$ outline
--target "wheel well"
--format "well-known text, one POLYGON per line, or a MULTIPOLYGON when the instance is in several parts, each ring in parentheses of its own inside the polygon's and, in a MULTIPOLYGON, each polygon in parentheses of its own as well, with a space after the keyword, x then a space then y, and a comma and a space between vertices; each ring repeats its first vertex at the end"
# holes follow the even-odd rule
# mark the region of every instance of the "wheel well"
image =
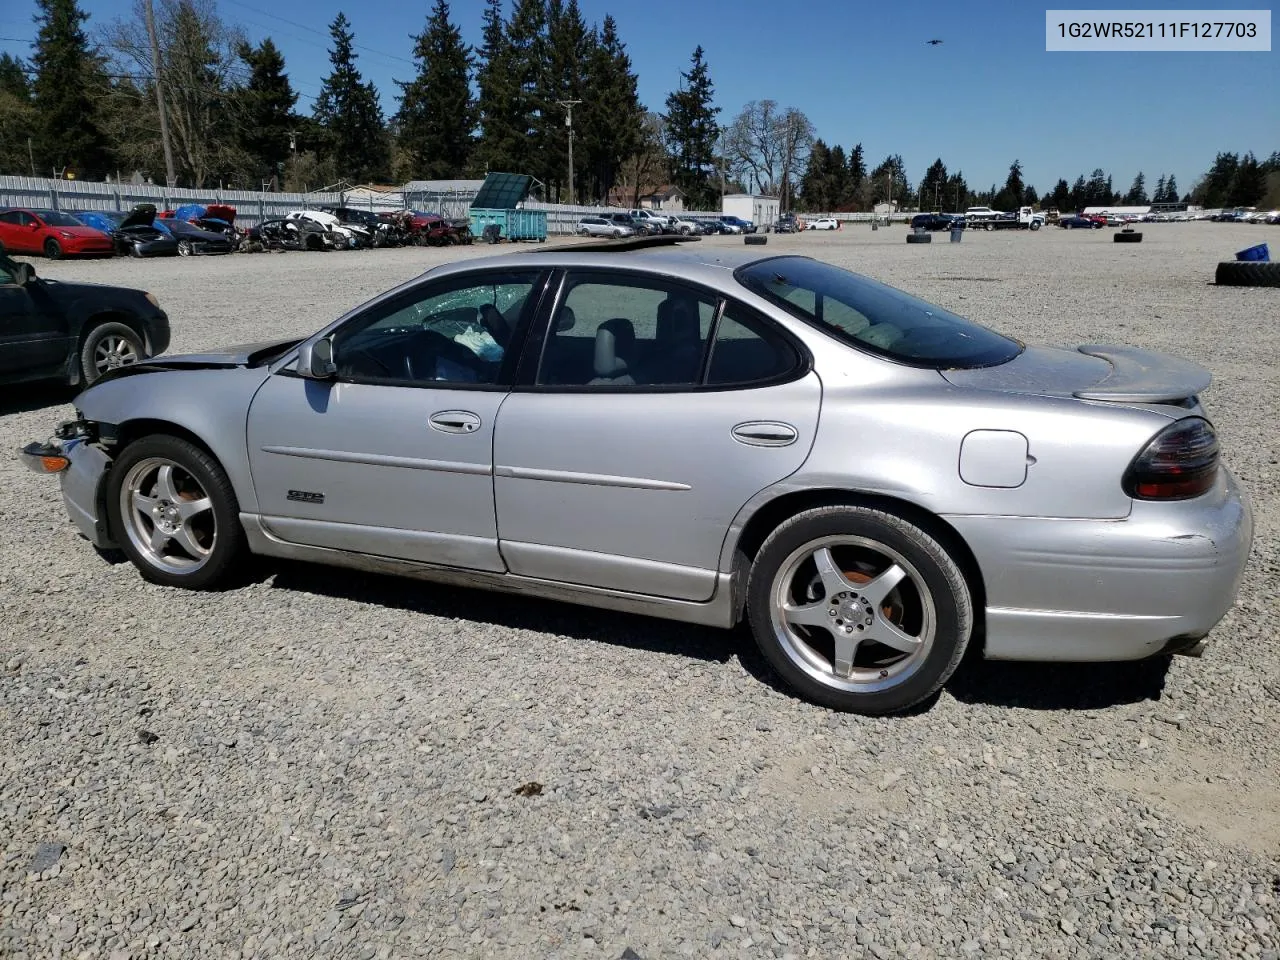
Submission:
MULTIPOLYGON (((897 498, 838 489, 817 489, 785 494, 765 504, 748 521, 737 541, 734 572, 744 574, 768 536, 784 522, 803 511, 819 507, 841 505, 872 507, 894 513, 915 524, 935 538, 953 558, 960 569, 971 592, 974 610, 974 631, 971 643, 981 648, 984 638, 986 595, 984 581, 979 564, 963 537, 945 520, 914 504, 897 498)), ((745 602, 745 576, 739 576, 742 583, 739 610, 745 602)))
POLYGON ((142 338, 150 352, 150 339, 142 325, 130 314, 120 311, 105 311, 96 313, 86 318, 81 325, 79 343, 82 347, 91 331, 106 323, 116 322, 126 325, 142 338))
POLYGON ((205 452, 217 462, 218 458, 205 442, 195 433, 177 424, 157 419, 134 419, 118 425, 111 443, 115 456, 131 443, 144 437, 159 434, 174 436, 190 442, 205 452))

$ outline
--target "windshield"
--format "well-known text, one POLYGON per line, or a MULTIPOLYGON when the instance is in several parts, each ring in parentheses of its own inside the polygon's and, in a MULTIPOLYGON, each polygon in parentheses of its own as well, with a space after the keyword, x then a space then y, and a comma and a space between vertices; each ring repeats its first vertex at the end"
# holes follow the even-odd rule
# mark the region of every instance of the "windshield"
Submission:
POLYGON ((1008 361, 1022 352, 1023 344, 896 289, 826 263, 802 257, 781 257, 750 264, 737 270, 737 281, 800 319, 856 347, 909 364, 938 368, 960 368, 990 366, 1008 361))
POLYGON ((80 227, 85 225, 74 218, 62 212, 50 210, 38 211, 40 217, 48 226, 69 227, 80 227))

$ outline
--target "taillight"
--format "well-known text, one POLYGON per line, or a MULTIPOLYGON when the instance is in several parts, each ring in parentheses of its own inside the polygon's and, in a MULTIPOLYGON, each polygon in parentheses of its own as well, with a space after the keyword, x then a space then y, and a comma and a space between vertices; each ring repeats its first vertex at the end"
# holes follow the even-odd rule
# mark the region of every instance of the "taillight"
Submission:
POLYGON ((1215 431, 1209 422, 1199 417, 1189 417, 1177 421, 1159 432, 1134 459, 1126 472, 1123 482, 1125 492, 1131 497, 1144 500, 1180 500, 1199 496, 1211 489, 1215 481, 1219 460, 1219 448, 1215 431))

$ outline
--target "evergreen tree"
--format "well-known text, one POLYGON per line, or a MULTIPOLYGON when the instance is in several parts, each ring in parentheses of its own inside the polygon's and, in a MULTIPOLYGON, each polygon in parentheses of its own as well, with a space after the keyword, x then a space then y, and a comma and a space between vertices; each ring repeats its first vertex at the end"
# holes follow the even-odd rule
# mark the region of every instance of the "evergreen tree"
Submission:
POLYGON ((919 189, 921 210, 944 206, 945 199, 944 188, 947 181, 947 168, 939 157, 927 170, 919 189))
POLYGON ((862 144, 858 143, 850 150, 848 166, 847 189, 848 193, 846 202, 852 202, 860 194, 867 175, 867 171, 862 144))
POLYGON ((512 145, 513 172, 533 174, 545 182, 546 120, 551 107, 559 114, 560 108, 550 103, 546 83, 547 40, 546 35, 546 8, 543 0, 517 0, 507 32, 508 69, 514 82, 511 104, 510 121, 517 138, 512 145))
POLYGON ((1253 152, 1248 152, 1241 158, 1228 187, 1225 204, 1232 206, 1255 206, 1261 199, 1265 191, 1265 176, 1253 152))
POLYGON ((826 180, 826 189, 828 205, 825 210, 839 211, 849 204, 852 198, 850 194, 848 162, 843 148, 838 144, 830 149, 826 180))
POLYGON ((994 197, 994 205, 997 209, 1008 210, 1015 210, 1022 204, 1025 191, 1025 185, 1022 175, 1022 167, 1019 160, 1014 160, 1009 169, 1009 173, 1004 186, 994 197))
POLYGON ((971 194, 962 172, 958 172, 948 178, 940 203, 944 210, 949 207, 953 212, 962 213, 970 204, 971 194))
POLYGON ((25 64, 19 59, 8 54, 0 54, 0 174, 32 174, 27 143, 35 122, 35 115, 31 100, 31 91, 25 71, 25 64))
POLYGON ((477 76, 478 94, 476 108, 481 133, 475 154, 474 166, 477 173, 489 171, 512 172, 517 169, 516 154, 525 133, 518 130, 514 121, 516 84, 511 71, 511 52, 502 11, 502 0, 487 0, 477 76))
MULTIPOLYGON (((576 0, 570 0, 567 5, 560 0, 549 0, 547 7, 547 47, 542 84, 547 111, 543 116, 543 138, 542 179, 553 187, 553 196, 568 197, 567 180, 568 135, 567 110, 559 101, 585 100, 588 66, 593 52, 594 38, 588 33, 576 0)), ((576 149, 584 118, 582 108, 585 102, 574 106, 575 167, 579 167, 583 159, 576 149)), ((575 200, 583 194, 582 189, 575 189, 575 200)), ((575 169, 575 183, 581 179, 575 169)))
POLYGON ((1240 164, 1240 158, 1234 153, 1222 152, 1217 154, 1212 166, 1193 192, 1197 202, 1203 206, 1213 208, 1221 207, 1228 204, 1230 191, 1240 164))
POLYGON ((831 210, 828 187, 831 170, 831 152, 823 140, 820 138, 815 140, 810 150, 806 168, 799 185, 801 202, 807 211, 815 212, 831 210))
POLYGON ((370 82, 365 82, 355 63, 356 57, 353 48, 354 35, 345 14, 340 12, 329 27, 333 43, 330 53, 331 73, 323 81, 321 93, 314 106, 314 118, 324 127, 329 141, 328 152, 337 165, 339 174, 355 182, 386 177, 390 171, 390 149, 376 87, 370 82))
POLYGON ((1086 205, 1088 187, 1082 173, 1077 179, 1073 185, 1070 192, 1070 209, 1078 213, 1082 211, 1086 205))
POLYGON ((1171 173, 1167 179, 1165 189, 1166 202, 1176 203, 1180 201, 1175 176, 1171 173))
POLYGON ((605 201, 617 182, 624 163, 645 150, 644 128, 646 112, 638 97, 638 81, 625 46, 618 36, 616 23, 612 16, 605 16, 599 35, 589 39, 585 87, 589 95, 581 106, 582 134, 576 139, 576 148, 581 147, 584 168, 583 187, 576 192, 577 199, 592 197, 605 201))
POLYGON ((1151 198, 1152 204, 1165 202, 1166 190, 1166 178, 1162 173, 1157 182, 1151 198))
POLYGON ((408 155, 411 178, 444 179, 462 177, 469 162, 475 118, 469 83, 472 49, 463 43, 460 30, 450 21, 450 9, 447 0, 436 0, 424 31, 415 37, 414 56, 418 63, 418 75, 410 82, 397 82, 402 91, 401 108, 395 117, 400 145, 408 155))
POLYGON ((290 132, 295 130, 297 118, 293 111, 298 98, 286 73, 283 55, 268 36, 256 47, 241 42, 236 51, 250 72, 247 83, 239 93, 240 113, 240 145, 248 156, 258 177, 276 179, 278 185, 283 182, 284 165, 290 154, 290 132))
POLYGON ((1059 179, 1052 192, 1046 199, 1046 205, 1062 212, 1068 211, 1072 209, 1071 191, 1066 179, 1059 179))
POLYGON ((900 155, 889 155, 870 174, 868 178, 873 203, 880 203, 890 199, 899 204, 900 209, 906 206, 910 189, 904 162, 900 155))
POLYGON ((102 133, 97 122, 93 87, 95 68, 99 61, 89 42, 83 26, 88 17, 75 0, 36 0, 38 31, 32 65, 36 73, 32 100, 35 121, 32 131, 38 171, 43 175, 66 169, 82 179, 102 177, 110 166, 102 133))
POLYGON ((687 72, 682 72, 680 89, 669 94, 666 100, 666 135, 673 182, 683 190, 687 205, 695 209, 711 209, 718 198, 718 191, 711 179, 720 131, 717 118, 721 108, 713 106, 714 90, 704 58, 704 49, 699 45, 692 54, 690 68, 687 72))
POLYGON ((1145 176, 1143 172, 1139 170, 1128 192, 1124 197, 1123 202, 1128 205, 1144 205, 1150 202, 1147 195, 1145 187, 1145 176))

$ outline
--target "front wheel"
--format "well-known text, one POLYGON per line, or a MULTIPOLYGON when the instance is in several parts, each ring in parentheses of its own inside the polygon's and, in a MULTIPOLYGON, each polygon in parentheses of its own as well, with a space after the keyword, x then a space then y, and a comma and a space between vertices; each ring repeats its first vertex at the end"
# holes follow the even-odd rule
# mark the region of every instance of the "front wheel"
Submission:
POLYGON ((187 240, 179 240, 177 247, 178 255, 184 257, 190 257, 193 253, 193 248, 191 242, 187 240))
POLYGON ((972 599, 962 573, 947 551, 930 533, 895 513, 861 506, 833 506, 807 510, 782 524, 763 544, 752 566, 748 586, 748 617, 757 645, 790 686, 804 698, 838 710, 874 715, 904 711, 934 694, 952 674, 964 654, 973 625, 972 599))
POLYGON ((85 384, 91 384, 109 370, 138 362, 144 358, 146 352, 142 337, 131 326, 118 322, 107 322, 92 328, 84 340, 80 355, 82 379, 85 384))
POLYGON ((113 465, 109 475, 107 501, 108 517, 115 539, 145 579, 158 584, 194 589, 211 589, 227 578, 246 545, 236 496, 224 471, 208 453, 185 439, 167 435, 152 435, 128 445, 113 465))
POLYGON ((49 238, 44 245, 44 255, 51 260, 56 260, 61 258, 63 254, 61 246, 57 240, 53 238, 49 238))

